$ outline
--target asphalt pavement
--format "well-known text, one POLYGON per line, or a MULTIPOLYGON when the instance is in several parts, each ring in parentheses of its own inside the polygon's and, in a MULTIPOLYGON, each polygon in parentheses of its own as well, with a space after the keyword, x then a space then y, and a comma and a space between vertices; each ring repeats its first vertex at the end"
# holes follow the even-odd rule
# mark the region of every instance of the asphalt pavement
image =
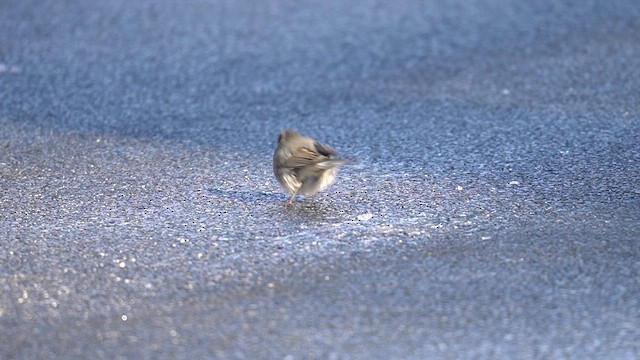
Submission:
POLYGON ((353 1, 143 0, 81 1, 3 0, 0 9, 0 359, 640 359, 640 2, 632 0, 353 1), (271 159, 279 131, 290 128, 327 143, 358 163, 342 168, 336 184, 314 198, 300 197, 291 208, 272 174, 271 159))

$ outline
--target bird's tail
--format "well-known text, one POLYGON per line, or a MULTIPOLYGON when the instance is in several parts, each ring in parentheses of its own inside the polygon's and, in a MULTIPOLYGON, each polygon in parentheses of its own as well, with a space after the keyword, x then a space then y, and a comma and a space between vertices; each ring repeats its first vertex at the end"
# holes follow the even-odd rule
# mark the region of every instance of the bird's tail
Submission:
POLYGON ((321 169, 329 169, 352 163, 352 161, 351 160, 343 159, 328 159, 330 160, 325 160, 320 162, 316 164, 317 167, 321 169))

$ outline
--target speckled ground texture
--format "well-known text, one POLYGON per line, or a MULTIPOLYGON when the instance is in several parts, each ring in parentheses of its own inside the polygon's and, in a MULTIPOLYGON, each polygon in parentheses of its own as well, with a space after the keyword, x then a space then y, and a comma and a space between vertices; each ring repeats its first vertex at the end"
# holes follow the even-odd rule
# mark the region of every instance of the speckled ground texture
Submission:
POLYGON ((465 0, 403 1, 166 1, 60 1, 3 0, 0 6, 0 359, 499 359, 640 359, 640 9, 640 1, 465 0), (359 163, 343 168, 336 184, 315 198, 300 198, 290 209, 272 174, 271 159, 279 131, 290 127, 329 144, 359 163))

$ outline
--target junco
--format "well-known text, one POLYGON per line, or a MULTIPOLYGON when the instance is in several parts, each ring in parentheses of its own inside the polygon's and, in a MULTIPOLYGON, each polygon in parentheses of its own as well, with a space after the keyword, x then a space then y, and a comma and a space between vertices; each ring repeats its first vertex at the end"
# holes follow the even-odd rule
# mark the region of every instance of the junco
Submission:
POLYGON ((297 194, 306 195, 312 195, 323 190, 334 182, 339 167, 351 161, 343 159, 336 159, 337 154, 333 149, 310 138, 303 136, 293 130, 287 130, 280 133, 273 160, 273 169, 276 178, 283 188, 292 194, 287 204, 289 206, 293 205, 293 200, 297 194))

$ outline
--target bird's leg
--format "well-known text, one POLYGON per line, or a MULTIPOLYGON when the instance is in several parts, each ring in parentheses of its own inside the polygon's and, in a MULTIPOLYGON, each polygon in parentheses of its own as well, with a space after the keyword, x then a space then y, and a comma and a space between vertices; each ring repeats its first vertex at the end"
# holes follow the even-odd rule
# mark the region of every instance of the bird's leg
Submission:
POLYGON ((291 196, 287 204, 285 205, 288 206, 293 206, 293 202, 295 197, 297 193, 297 189, 296 189, 291 196))

